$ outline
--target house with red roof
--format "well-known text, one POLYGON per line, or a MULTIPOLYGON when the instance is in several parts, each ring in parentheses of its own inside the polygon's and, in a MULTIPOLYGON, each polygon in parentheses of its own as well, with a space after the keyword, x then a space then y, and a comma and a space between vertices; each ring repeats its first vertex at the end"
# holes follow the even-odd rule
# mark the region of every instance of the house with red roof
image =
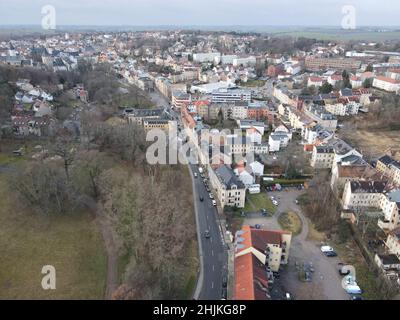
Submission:
POLYGON ((268 288, 269 281, 273 278, 272 273, 279 271, 280 265, 288 263, 289 252, 292 236, 291 232, 257 229, 250 226, 243 226, 241 230, 237 231, 235 237, 234 284, 235 282, 234 293, 234 300, 266 300, 270 299, 268 288))

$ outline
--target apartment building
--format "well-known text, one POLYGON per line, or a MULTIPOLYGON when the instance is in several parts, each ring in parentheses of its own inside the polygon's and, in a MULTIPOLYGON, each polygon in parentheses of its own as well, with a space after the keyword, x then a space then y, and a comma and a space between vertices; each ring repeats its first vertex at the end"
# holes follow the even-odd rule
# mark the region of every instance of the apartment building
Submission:
POLYGON ((325 107, 326 111, 336 116, 341 116, 354 115, 358 114, 360 108, 360 104, 352 101, 353 102, 346 103, 326 104, 325 107))
POLYGON ((380 198, 379 207, 383 212, 383 218, 378 221, 378 225, 381 229, 386 230, 393 230, 399 227, 400 197, 400 189, 392 191, 385 193, 383 193, 380 198))
POLYGON ((378 171, 389 178, 394 184, 399 185, 400 185, 400 162, 393 159, 390 156, 386 155, 378 159, 376 166, 377 171, 378 171))
POLYGON ((387 239, 385 243, 386 246, 389 252, 396 255, 399 259, 400 257, 400 228, 397 228, 389 232, 387 239))
POLYGON ((332 147, 328 146, 314 146, 312 155, 311 160, 311 165, 313 168, 320 169, 332 168, 332 167, 335 157, 334 149, 332 147))
POLYGON ((172 106, 178 109, 182 108, 181 107, 189 105, 191 102, 191 95, 187 93, 184 91, 174 91, 172 94, 172 106))
POLYGON ((398 80, 391 78, 383 76, 378 76, 380 77, 376 77, 373 81, 373 87, 386 91, 391 92, 398 92, 400 89, 400 80, 398 80))
POLYGON ((212 52, 208 53, 197 53, 193 54, 193 61, 196 62, 200 63, 209 62, 214 62, 215 59, 221 56, 221 53, 217 52, 212 52))
POLYGON ((288 262, 292 236, 291 232, 285 231, 277 231, 258 229, 248 226, 243 226, 241 230, 237 231, 235 237, 235 259, 249 253, 253 254, 258 260, 262 264, 274 272, 278 272, 281 265, 286 265, 288 262))
POLYGON ((315 121, 322 126, 323 129, 331 131, 335 131, 337 127, 337 123, 338 123, 337 119, 333 114, 329 112, 323 107, 318 105, 310 104, 310 105, 306 107, 304 111, 306 115, 315 121))
POLYGON ((154 119, 152 120, 160 119, 162 118, 164 114, 164 110, 162 109, 142 109, 126 108, 123 113, 123 114, 127 119, 128 123, 133 123, 137 124, 141 126, 143 125, 143 121, 145 120, 154 119))
POLYGON ((305 69, 312 71, 316 71, 332 69, 341 70, 355 70, 361 68, 361 61, 350 58, 328 58, 310 57, 311 56, 305 58, 305 69))
POLYGON ((168 132, 170 128, 171 122, 172 121, 160 119, 144 119, 143 122, 143 127, 145 131, 147 131, 155 129, 160 129, 166 132, 168 132))
POLYGON ((221 89, 214 90, 212 93, 212 102, 215 103, 225 103, 246 102, 250 102, 251 100, 251 91, 249 90, 238 89, 220 88, 221 89))
POLYGON ((241 208, 245 206, 246 189, 243 183, 237 178, 232 169, 225 165, 221 165, 214 170, 213 168, 209 167, 208 171, 212 187, 216 191, 217 197, 222 208, 226 206, 241 208))
POLYGON ((382 193, 384 192, 387 185, 387 182, 375 181, 348 181, 345 186, 342 199, 344 209, 353 209, 361 207, 366 207, 375 208, 379 207, 380 202, 382 193))

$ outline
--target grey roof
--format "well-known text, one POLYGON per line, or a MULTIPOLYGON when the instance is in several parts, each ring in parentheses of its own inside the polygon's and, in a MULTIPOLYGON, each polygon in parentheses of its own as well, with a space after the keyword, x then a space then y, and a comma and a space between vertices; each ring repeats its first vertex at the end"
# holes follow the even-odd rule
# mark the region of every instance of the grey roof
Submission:
POLYGON ((343 155, 349 152, 354 149, 354 148, 344 141, 340 139, 333 139, 329 140, 329 145, 333 147, 335 151, 336 154, 343 155))
POLYGON ((351 183, 350 181, 351 187, 351 189, 353 193, 383 193, 387 185, 387 183, 386 182, 376 181, 352 181, 351 183))
POLYGON ((245 187, 243 183, 239 180, 231 169, 225 165, 222 166, 215 170, 215 172, 220 181, 225 185, 227 189, 231 189, 234 184, 239 189, 244 189, 245 187))

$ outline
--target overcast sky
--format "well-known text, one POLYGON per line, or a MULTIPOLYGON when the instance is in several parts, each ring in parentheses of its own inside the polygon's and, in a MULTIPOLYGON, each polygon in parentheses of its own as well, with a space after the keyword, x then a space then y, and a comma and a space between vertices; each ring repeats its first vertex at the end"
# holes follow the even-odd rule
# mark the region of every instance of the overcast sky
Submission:
POLYGON ((400 25, 400 0, 249 0, 105 0, 0 0, 0 25, 19 24, 39 25, 42 19, 41 8, 48 3, 56 8, 56 21, 58 25, 129 25, 133 26, 154 25, 222 25, 302 25, 307 26, 318 25, 335 26, 339 27, 343 16, 341 8, 345 5, 353 5, 356 9, 356 21, 358 26, 372 25, 377 26, 395 26, 400 25))

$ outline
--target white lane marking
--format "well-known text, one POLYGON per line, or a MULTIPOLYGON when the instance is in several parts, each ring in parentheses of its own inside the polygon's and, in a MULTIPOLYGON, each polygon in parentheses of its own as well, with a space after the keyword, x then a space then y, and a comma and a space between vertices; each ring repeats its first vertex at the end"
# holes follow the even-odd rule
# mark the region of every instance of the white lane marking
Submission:
POLYGON ((213 264, 212 269, 214 272, 215 270, 215 266, 213 264))
POLYGON ((211 283, 211 287, 213 290, 214 286, 214 282, 211 283))
POLYGON ((212 238, 210 238, 210 242, 212 243, 212 238))
POLYGON ((214 251, 212 249, 211 254, 212 252, 212 256, 214 256, 214 251))

